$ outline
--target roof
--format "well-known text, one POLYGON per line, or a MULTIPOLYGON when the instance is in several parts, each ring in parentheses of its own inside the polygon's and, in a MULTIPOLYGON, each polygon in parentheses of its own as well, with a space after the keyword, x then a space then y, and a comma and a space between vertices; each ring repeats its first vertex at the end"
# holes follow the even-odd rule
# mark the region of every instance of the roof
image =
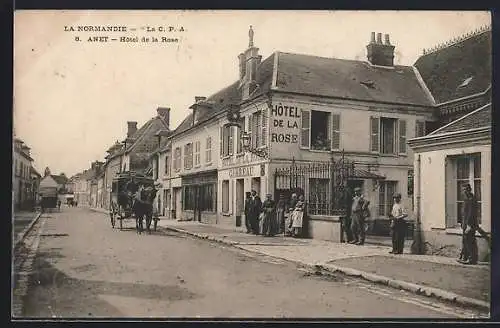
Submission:
POLYGON ((429 136, 452 132, 467 130, 476 129, 486 127, 491 127, 492 121, 491 103, 490 103, 469 113, 454 121, 436 130, 429 134, 429 136))
POLYGON ((160 117, 156 116, 147 121, 144 125, 131 136, 130 139, 134 140, 132 144, 127 144, 126 152, 132 151, 144 138, 148 138, 153 136, 157 133, 162 130, 166 131, 170 131, 168 126, 166 122, 160 117))
MULTIPOLYGON (((197 119, 199 123, 208 119, 225 110, 227 106, 232 104, 234 105, 238 104, 242 101, 240 85, 240 81, 239 80, 208 97, 204 102, 211 105, 209 106, 198 106, 196 111, 197 119)), ((251 99, 259 96, 270 90, 272 81, 274 58, 275 54, 273 54, 261 62, 257 69, 256 82, 260 87, 252 94, 251 99)), ((176 129, 173 135, 179 134, 187 130, 193 126, 193 113, 191 112, 180 124, 176 129)))
POLYGON ((298 54, 284 53, 280 52, 278 57, 277 80, 276 84, 277 90, 291 92, 321 96, 345 98, 356 100, 419 105, 426 106, 433 106, 432 101, 419 81, 413 67, 396 65, 390 68, 386 67, 374 66, 367 62, 298 54))
POLYGON ((66 184, 68 182, 68 178, 64 176, 58 175, 50 175, 54 181, 58 184, 66 184))
POLYGON ((492 48, 491 31, 484 31, 470 37, 432 52, 423 55, 416 61, 415 66, 418 70, 422 78, 438 104, 473 95, 484 91, 491 85, 492 55, 492 48))
POLYGON ((53 175, 48 175, 41 180, 39 186, 41 188, 57 188, 58 186, 58 182, 55 180, 53 175))

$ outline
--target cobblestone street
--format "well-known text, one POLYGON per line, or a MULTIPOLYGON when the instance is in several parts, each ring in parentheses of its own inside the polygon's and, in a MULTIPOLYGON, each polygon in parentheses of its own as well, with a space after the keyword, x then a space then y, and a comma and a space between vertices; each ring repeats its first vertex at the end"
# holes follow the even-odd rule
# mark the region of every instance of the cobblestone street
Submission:
POLYGON ((135 221, 125 221, 126 230, 111 229, 108 216, 82 208, 64 208, 62 212, 43 215, 40 219, 39 244, 30 278, 30 284, 24 304, 24 316, 31 317, 308 317, 346 317, 350 318, 401 317, 455 318, 472 316, 470 312, 447 305, 436 303, 426 298, 344 277, 318 276, 297 268, 295 264, 246 252, 242 250, 160 229, 156 233, 139 235, 134 231, 135 221))

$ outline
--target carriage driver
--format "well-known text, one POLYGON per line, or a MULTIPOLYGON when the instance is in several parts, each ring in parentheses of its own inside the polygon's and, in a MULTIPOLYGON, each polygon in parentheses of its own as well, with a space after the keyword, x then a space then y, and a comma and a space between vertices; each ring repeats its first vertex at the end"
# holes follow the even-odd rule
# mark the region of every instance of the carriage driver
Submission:
POLYGON ((126 191, 129 197, 129 203, 131 209, 133 206, 134 199, 136 194, 139 189, 139 184, 136 182, 135 177, 132 177, 130 181, 127 183, 126 187, 126 191))

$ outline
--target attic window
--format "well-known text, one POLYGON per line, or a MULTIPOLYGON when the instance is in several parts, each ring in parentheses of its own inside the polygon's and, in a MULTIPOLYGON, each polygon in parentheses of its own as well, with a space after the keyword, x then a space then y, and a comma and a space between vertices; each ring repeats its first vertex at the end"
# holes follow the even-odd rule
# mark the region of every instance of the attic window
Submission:
POLYGON ((369 80, 365 81, 361 81, 360 83, 368 88, 373 89, 375 89, 375 86, 373 81, 369 80))
POLYGON ((473 78, 474 77, 469 77, 465 79, 458 87, 459 88, 468 86, 468 85, 471 81, 473 78))

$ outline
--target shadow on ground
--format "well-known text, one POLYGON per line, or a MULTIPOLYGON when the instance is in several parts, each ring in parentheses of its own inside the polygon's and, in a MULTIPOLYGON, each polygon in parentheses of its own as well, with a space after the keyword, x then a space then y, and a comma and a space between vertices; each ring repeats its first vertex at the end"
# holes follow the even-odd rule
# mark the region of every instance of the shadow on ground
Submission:
MULTIPOLYGON (((24 300, 24 306, 23 317, 36 318, 71 317, 115 317, 126 316, 116 307, 103 299, 100 295, 110 295, 148 299, 178 301, 196 298, 197 294, 190 292, 187 288, 176 285, 166 285, 112 282, 108 281, 96 281, 72 278, 48 262, 55 258, 64 258, 56 248, 49 251, 38 253, 34 263, 33 272, 30 277, 28 294, 24 300)), ((93 269, 93 265, 89 264, 71 268, 77 272, 85 272, 93 269)))

